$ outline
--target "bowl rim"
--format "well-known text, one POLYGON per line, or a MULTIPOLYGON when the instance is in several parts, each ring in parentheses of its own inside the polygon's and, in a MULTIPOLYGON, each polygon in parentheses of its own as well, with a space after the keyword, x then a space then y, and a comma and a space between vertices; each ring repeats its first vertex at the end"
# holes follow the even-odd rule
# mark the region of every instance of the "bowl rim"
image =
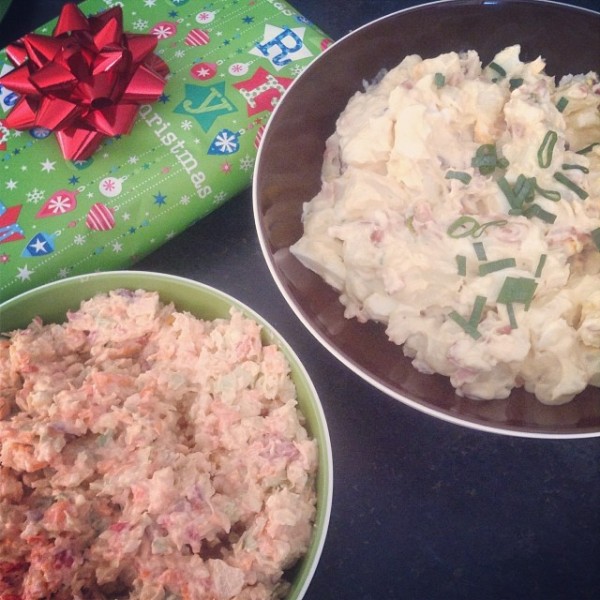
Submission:
MULTIPOLYGON (((297 380, 304 386, 319 429, 318 451, 319 461, 316 482, 323 489, 317 489, 317 505, 313 533, 306 552, 292 569, 299 569, 300 580, 292 581, 292 587, 285 600, 301 600, 308 589, 318 566, 327 537, 331 516, 333 496, 333 456, 330 434, 324 409, 318 393, 306 368, 290 344, 274 326, 255 310, 230 294, 203 282, 172 274, 140 270, 111 270, 73 276, 43 284, 25 291, 0 303, 0 332, 6 332, 2 322, 3 311, 19 306, 30 298, 42 297, 55 291, 89 282, 99 281, 105 291, 122 288, 133 289, 151 289, 152 281, 165 283, 194 291, 216 298, 219 302, 236 308, 248 317, 256 321, 265 335, 282 350, 297 380), (109 286, 108 280, 114 281, 109 286), (113 283, 116 279, 120 284, 113 283)), ((103 291, 93 291, 79 294, 72 300, 64 302, 77 307, 82 298, 89 298, 103 291)), ((23 319, 25 323, 30 322, 35 315, 30 315, 23 319)))
MULTIPOLYGON (((457 416, 425 405, 386 385, 357 366, 323 336, 305 316, 300 307, 279 278, 273 257, 269 250, 268 243, 261 219, 259 195, 259 171, 265 159, 263 150, 266 145, 260 144, 257 152, 252 183, 253 214, 258 238, 262 253, 272 277, 289 306, 306 328, 320 344, 347 368, 384 394, 420 412, 449 423, 477 431, 518 438, 562 440, 567 439, 580 439, 600 437, 600 427, 596 430, 555 432, 551 431, 531 431, 508 425, 498 426, 479 422, 470 418, 457 416)), ((394 11, 370 21, 350 31, 330 45, 310 63, 306 69, 291 83, 277 103, 263 131, 263 139, 267 138, 287 97, 293 93, 300 82, 305 79, 314 67, 325 59, 330 51, 358 33, 382 21, 394 18, 402 14, 429 9, 438 5, 476 6, 481 4, 508 5, 533 5, 541 7, 548 5, 589 14, 596 18, 600 16, 600 12, 590 9, 553 0, 436 0, 394 11)))

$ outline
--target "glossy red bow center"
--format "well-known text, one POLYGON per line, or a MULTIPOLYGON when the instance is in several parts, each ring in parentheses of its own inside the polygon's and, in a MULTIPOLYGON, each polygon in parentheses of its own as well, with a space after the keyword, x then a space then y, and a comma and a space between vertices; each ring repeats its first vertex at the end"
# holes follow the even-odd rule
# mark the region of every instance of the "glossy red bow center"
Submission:
POLYGON ((0 84, 18 94, 20 98, 4 121, 5 127, 23 130, 39 127, 54 131, 64 157, 70 160, 84 160, 90 157, 105 137, 127 134, 131 131, 140 105, 158 100, 164 89, 169 68, 154 52, 158 40, 154 35, 123 33, 123 11, 119 5, 88 19, 75 4, 65 4, 51 37, 32 33, 26 35, 17 42, 7 47, 6 53, 16 68, 0 78, 0 84))

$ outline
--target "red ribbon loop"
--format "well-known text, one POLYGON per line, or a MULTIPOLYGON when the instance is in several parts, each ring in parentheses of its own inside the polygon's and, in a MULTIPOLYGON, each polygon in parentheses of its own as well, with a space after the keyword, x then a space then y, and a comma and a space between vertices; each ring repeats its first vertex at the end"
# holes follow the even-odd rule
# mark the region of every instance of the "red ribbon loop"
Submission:
POLYGON ((84 160, 90 157, 105 137, 112 137, 129 133, 133 127, 140 105, 158 100, 164 89, 169 68, 154 52, 158 40, 154 35, 123 33, 123 11, 118 5, 88 19, 75 4, 69 3, 63 7, 52 36, 29 33, 5 50, 15 69, 0 78, 0 84, 21 96, 4 121, 5 126, 14 129, 28 129, 41 126, 54 132, 64 157, 69 160, 84 160))

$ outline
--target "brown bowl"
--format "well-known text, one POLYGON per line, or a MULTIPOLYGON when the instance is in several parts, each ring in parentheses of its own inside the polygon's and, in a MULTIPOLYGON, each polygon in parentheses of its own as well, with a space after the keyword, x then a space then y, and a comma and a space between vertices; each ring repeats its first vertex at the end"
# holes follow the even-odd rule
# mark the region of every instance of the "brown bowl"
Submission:
POLYGON ((389 342, 382 325, 345 319, 337 293, 318 276, 306 268, 290 253, 289 248, 302 234, 301 214, 303 203, 309 201, 320 189, 320 177, 325 141, 334 130, 336 120, 351 96, 363 87, 363 81, 373 81, 382 68, 392 68, 407 55, 416 53, 426 58, 450 51, 477 50, 483 63, 489 62, 500 49, 517 43, 521 45, 521 59, 527 61, 543 56, 546 60, 546 73, 554 76, 598 70, 600 66, 600 13, 561 4, 535 0, 511 1, 449 0, 406 9, 369 23, 339 40, 313 62, 289 89, 274 112, 262 140, 254 176, 254 207, 257 230, 263 252, 276 283, 293 310, 313 335, 335 356, 353 371, 387 394, 430 415, 477 429, 527 437, 563 438, 600 436, 600 389, 590 386, 570 403, 560 406, 545 406, 522 389, 515 389, 506 400, 478 401, 458 397, 446 377, 420 374, 403 354, 402 348, 389 342))

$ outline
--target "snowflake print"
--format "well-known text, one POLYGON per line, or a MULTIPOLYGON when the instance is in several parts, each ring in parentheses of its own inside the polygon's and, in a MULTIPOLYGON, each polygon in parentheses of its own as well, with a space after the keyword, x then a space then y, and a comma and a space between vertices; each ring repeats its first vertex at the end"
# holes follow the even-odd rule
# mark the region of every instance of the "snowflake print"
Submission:
POLYGON ((138 31, 142 31, 146 30, 149 24, 147 20, 141 19, 137 19, 133 24, 133 29, 138 31))
POLYGON ((222 191, 215 195, 214 200, 214 204, 220 204, 224 202, 228 198, 227 194, 223 191, 222 191))
POLYGON ((41 170, 48 173, 54 170, 55 168, 56 161, 51 161, 47 158, 44 162, 40 163, 42 168, 41 170))
POLYGON ((222 131, 216 136, 214 144, 218 147, 221 152, 226 153, 231 153, 236 151, 237 147, 237 137, 236 135, 224 130, 222 131))
POLYGON ((69 272, 68 268, 61 268, 58 273, 58 278, 60 279, 64 279, 68 277, 69 273, 69 272))
POLYGON ((190 203, 190 199, 189 195, 183 195, 180 199, 180 203, 183 205, 187 205, 190 203))
POLYGON ((86 238, 85 236, 81 234, 77 234, 74 238, 74 244, 78 246, 84 245, 86 240, 86 238))
POLYGON ((8 190, 12 190, 16 189, 17 185, 17 182, 12 179, 11 179, 7 181, 5 185, 8 190))
POLYGON ((297 65, 292 68, 292 73, 294 77, 296 77, 303 73, 306 67, 305 66, 297 65))
POLYGON ((73 203, 71 197, 61 195, 57 195, 48 201, 48 211, 56 215, 65 213, 71 211, 73 207, 73 203))
POLYGON ((130 164, 138 164, 136 163, 140 160, 139 159, 137 156, 133 155, 129 157, 128 162, 130 164))
POLYGON ((211 22, 214 18, 214 13, 207 11, 203 11, 196 16, 196 21, 199 23, 207 23, 211 22))
POLYGON ((168 24, 159 24, 152 29, 151 33, 156 36, 160 40, 165 39, 171 37, 175 32, 173 26, 168 24))
POLYGON ((151 8, 149 7, 154 7, 155 3, 156 5, 156 0, 144 0, 144 2, 145 6, 151 8))
POLYGON ((34 188, 34 189, 27 193, 27 202, 36 204, 44 198, 45 192, 36 188, 34 188))
POLYGON ((117 240, 112 242, 112 250, 116 253, 118 253, 122 251, 123 249, 123 245, 117 240))
POLYGON ((182 129, 186 131, 188 131, 190 130, 192 126, 192 122, 189 120, 184 120, 181 124, 182 129))
POLYGON ((247 155, 244 156, 244 157, 240 159, 240 166, 243 171, 248 171, 252 169, 254 165, 254 160, 251 156, 247 155))
POLYGON ((114 179, 106 178, 102 183, 102 187, 105 191, 110 192, 114 191, 116 186, 115 180, 114 179))
POLYGON ((182 50, 177 50, 174 55, 178 58, 181 58, 185 56, 185 52, 182 50))
POLYGON ((232 65, 230 69, 231 73, 234 74, 244 73, 245 69, 245 65, 241 63, 237 63, 233 65, 232 65))

